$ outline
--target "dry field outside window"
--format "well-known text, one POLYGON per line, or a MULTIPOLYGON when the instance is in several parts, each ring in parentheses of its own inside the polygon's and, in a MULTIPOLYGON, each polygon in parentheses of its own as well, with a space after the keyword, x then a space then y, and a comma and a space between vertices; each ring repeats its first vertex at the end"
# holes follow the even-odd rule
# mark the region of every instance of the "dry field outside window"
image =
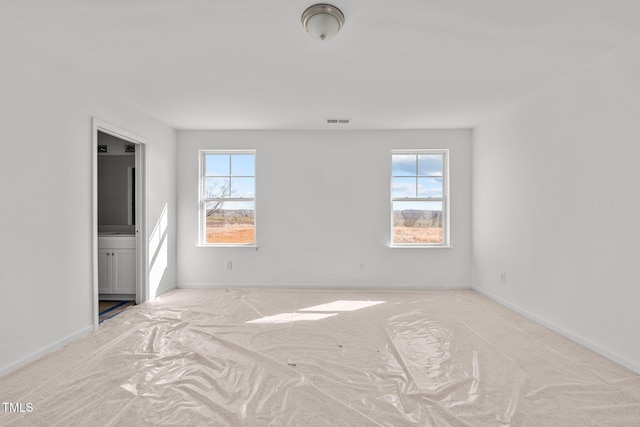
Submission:
POLYGON ((433 211, 423 210, 407 209, 400 211, 394 211, 393 232, 393 243, 402 244, 443 244, 443 230, 442 211, 433 211))
POLYGON ((254 221, 252 213, 246 216, 234 212, 230 216, 227 212, 227 216, 218 215, 207 218, 206 241, 208 243, 252 244, 255 239, 254 221))
POLYGON ((393 229, 394 236, 393 241, 395 243, 423 243, 440 244, 443 240, 443 235, 442 228, 424 228, 410 227, 394 226, 393 229))
POLYGON ((249 244, 254 243, 254 227, 247 225, 233 225, 235 226, 217 227, 207 227, 207 243, 230 243, 249 244))

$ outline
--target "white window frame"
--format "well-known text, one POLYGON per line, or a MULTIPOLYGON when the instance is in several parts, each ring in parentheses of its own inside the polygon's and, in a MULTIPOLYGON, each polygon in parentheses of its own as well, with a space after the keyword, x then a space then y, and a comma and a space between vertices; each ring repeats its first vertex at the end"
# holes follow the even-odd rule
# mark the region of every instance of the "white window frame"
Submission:
POLYGON ((204 149, 199 151, 199 187, 198 191, 199 209, 199 246, 206 247, 246 247, 257 248, 257 238, 258 234, 257 225, 257 164, 257 151, 254 149, 230 150, 222 149, 204 149), (255 181, 254 194, 254 198, 233 198, 229 197, 221 198, 205 198, 206 178, 206 172, 205 159, 207 154, 222 155, 247 154, 254 154, 254 173, 253 177, 255 181), (206 203, 210 201, 218 201, 216 200, 247 202, 252 201, 254 204, 254 243, 210 243, 206 241, 206 203))
MULTIPOLYGON (((449 173, 449 149, 400 149, 398 150, 391 150, 390 161, 390 185, 389 189, 390 201, 390 233, 389 248, 450 248, 450 197, 449 184, 450 180, 449 173), (432 197, 420 198, 393 198, 393 191, 393 155, 424 155, 426 154, 438 154, 443 156, 443 193, 442 197, 436 198, 432 197), (394 243, 393 238, 393 233, 394 215, 393 211, 394 201, 431 201, 433 202, 442 201, 443 235, 442 243, 394 243)), ((420 177, 420 174, 415 177, 420 177)))

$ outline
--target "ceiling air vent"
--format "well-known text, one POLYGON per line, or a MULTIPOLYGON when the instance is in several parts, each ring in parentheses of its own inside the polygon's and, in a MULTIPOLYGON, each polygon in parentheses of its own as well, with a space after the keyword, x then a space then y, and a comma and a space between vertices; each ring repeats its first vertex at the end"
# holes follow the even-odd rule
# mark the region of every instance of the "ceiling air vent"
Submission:
POLYGON ((332 119, 327 119, 327 123, 330 124, 348 124, 350 123, 350 119, 338 119, 330 118, 332 119))

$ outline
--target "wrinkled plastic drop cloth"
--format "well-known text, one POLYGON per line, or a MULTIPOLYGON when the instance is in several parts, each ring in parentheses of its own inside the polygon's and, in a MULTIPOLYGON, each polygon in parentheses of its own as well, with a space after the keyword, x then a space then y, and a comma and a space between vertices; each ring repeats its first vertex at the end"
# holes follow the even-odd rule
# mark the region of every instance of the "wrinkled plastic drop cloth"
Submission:
POLYGON ((130 308, 102 325, 100 330, 0 380, 0 401, 32 403, 32 412, 0 412, 0 425, 57 426, 199 426, 203 425, 238 426, 491 426, 640 425, 640 380, 636 374, 471 291, 235 290, 175 290, 151 302, 130 308))

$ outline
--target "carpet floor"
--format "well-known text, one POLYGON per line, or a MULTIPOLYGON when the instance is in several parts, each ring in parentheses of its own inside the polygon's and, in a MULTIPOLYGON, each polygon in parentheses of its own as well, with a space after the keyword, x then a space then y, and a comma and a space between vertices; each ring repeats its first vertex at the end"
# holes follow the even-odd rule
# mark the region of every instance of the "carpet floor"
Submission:
POLYGON ((19 403, 32 411, 0 413, 1 426, 412 426, 637 426, 640 419, 640 376, 572 341, 472 291, 353 291, 345 290, 188 289, 171 291, 155 300, 131 307, 103 324, 98 331, 11 374, 0 380, 1 401, 19 403))

